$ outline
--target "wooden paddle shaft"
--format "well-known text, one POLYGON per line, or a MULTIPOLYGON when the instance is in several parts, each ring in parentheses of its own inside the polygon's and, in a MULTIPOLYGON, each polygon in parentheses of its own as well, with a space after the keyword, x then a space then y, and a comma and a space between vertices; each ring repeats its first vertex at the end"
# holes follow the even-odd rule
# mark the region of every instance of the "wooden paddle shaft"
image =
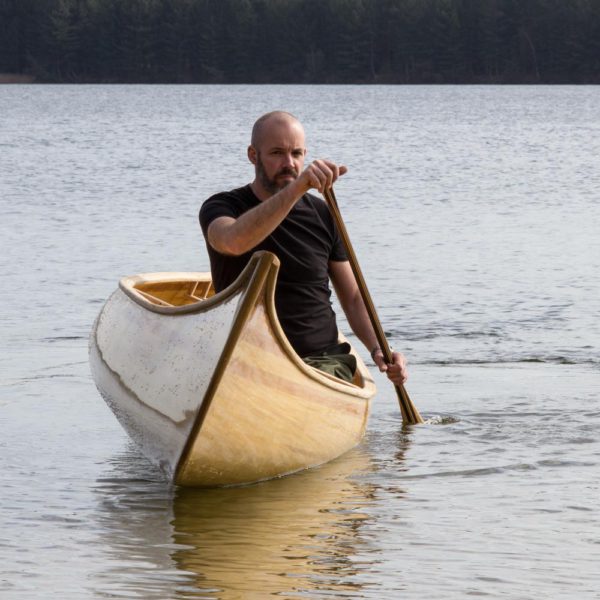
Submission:
MULTIPOLYGON (((393 364, 393 355, 378 317, 377 312, 368 289, 348 235, 344 222, 341 216, 333 188, 328 188, 323 194, 338 228, 349 259, 349 261, 375 333, 386 363, 393 364)), ((407 424, 423 423, 423 419, 409 397, 403 385, 395 385, 403 420, 407 424)))

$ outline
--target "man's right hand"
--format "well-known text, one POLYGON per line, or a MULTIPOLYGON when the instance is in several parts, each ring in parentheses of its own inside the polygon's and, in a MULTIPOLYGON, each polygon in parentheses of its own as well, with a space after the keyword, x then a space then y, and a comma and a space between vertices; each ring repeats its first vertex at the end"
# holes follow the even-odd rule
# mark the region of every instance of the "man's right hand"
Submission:
POLYGON ((296 180, 296 183, 302 191, 302 194, 307 192, 311 189, 314 189, 321 193, 330 188, 337 180, 341 176, 348 172, 346 167, 324 159, 317 159, 308 165, 296 180))

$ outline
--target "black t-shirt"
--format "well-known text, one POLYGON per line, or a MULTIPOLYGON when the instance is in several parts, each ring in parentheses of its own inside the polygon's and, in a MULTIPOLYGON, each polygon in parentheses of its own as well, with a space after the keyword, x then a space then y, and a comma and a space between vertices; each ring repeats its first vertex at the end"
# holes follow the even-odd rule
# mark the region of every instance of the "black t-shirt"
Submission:
POLYGON ((214 250, 207 241, 207 231, 211 222, 221 216, 237 217, 261 203, 249 185, 227 192, 216 194, 204 202, 200 211, 200 222, 207 246, 215 290, 220 291, 232 283, 245 267, 254 251, 266 250, 275 254, 281 263, 275 294, 275 303, 280 323, 291 344, 301 357, 321 352, 337 343, 338 333, 335 316, 331 303, 331 290, 329 285, 328 264, 330 260, 337 261, 347 260, 343 244, 326 204, 317 197, 306 194, 299 200, 281 224, 262 242, 251 251, 239 256, 224 255, 214 250))

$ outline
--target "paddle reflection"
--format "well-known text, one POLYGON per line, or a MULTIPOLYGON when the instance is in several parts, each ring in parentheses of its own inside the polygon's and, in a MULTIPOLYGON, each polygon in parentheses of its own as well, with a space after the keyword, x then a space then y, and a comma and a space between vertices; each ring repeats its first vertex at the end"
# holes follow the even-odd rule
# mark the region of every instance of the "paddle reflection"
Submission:
POLYGON ((364 450, 357 449, 328 465, 283 479, 243 488, 211 490, 178 489, 174 500, 173 541, 178 548, 171 556, 179 568, 195 576, 196 589, 203 589, 208 597, 229 598, 263 598, 273 594, 289 597, 300 595, 311 597, 318 592, 341 593, 359 590, 364 584, 359 581, 360 571, 368 567, 369 540, 360 532, 370 520, 369 507, 375 500, 375 486, 360 479, 374 468, 364 450))

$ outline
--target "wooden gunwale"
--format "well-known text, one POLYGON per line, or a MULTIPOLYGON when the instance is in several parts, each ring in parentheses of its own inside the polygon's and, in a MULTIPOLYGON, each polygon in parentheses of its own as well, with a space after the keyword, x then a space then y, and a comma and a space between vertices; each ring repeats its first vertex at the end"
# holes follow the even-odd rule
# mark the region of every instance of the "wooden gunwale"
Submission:
MULTIPOLYGON (((232 284, 217 294, 205 299, 199 299, 194 303, 181 306, 163 305, 156 304, 148 298, 149 294, 137 289, 133 286, 144 281, 144 276, 130 277, 124 277, 119 282, 119 287, 128 297, 141 306, 148 310, 159 314, 177 316, 204 312, 226 301, 243 288, 251 277, 257 262, 260 258, 256 252, 242 272, 232 284)), ((153 274, 157 279, 163 275, 166 281, 168 276, 172 281, 182 281, 182 275, 190 276, 187 274, 182 274, 175 276, 172 272, 163 274, 153 274)), ((189 281, 196 280, 190 277, 189 281)), ((160 303, 163 300, 157 299, 160 303)))
POLYGON ((178 483, 180 473, 189 457, 196 439, 199 434, 217 389, 232 355, 243 328, 258 300, 263 289, 266 278, 271 269, 279 266, 279 261, 276 256, 269 253, 262 253, 257 259, 253 256, 251 262, 257 263, 253 270, 249 269, 250 263, 241 275, 250 272, 251 277, 235 316, 230 333, 212 376, 201 405, 185 444, 175 470, 175 483, 178 483))

